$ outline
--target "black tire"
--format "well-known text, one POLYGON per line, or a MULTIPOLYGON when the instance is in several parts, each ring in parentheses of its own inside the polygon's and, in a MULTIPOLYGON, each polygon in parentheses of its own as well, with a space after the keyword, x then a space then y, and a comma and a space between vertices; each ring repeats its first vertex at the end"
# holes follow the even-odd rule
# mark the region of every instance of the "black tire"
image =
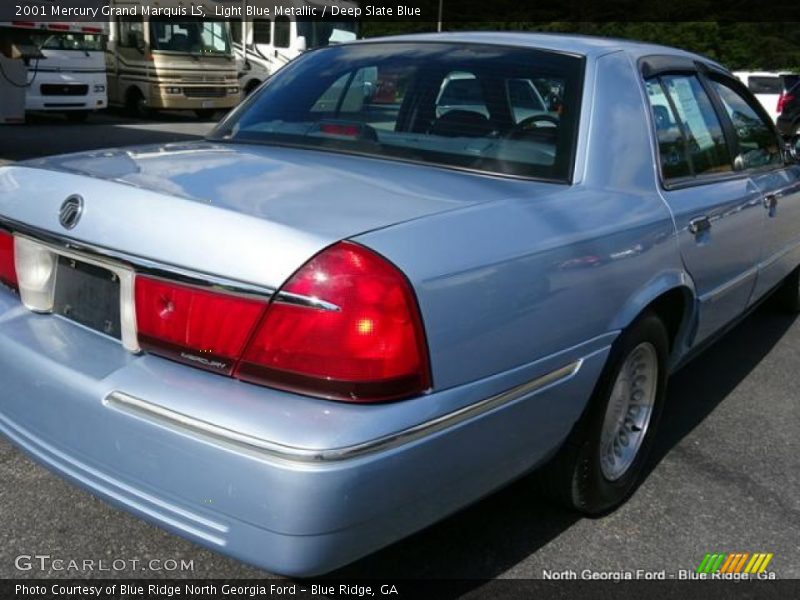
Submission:
POLYGON ((666 392, 669 339, 663 323, 654 313, 648 312, 642 315, 623 332, 613 346, 607 365, 583 414, 573 429, 564 445, 542 474, 548 492, 562 504, 588 515, 597 516, 607 513, 619 506, 633 493, 640 482, 642 471, 653 442, 665 399, 666 392), (601 434, 614 387, 621 370, 630 356, 644 344, 649 344, 655 351, 657 370, 654 399, 648 424, 630 466, 616 480, 610 480, 604 473, 601 463, 601 434))
POLYGON ((153 111, 146 105, 144 97, 138 88, 134 87, 129 89, 126 95, 126 99, 125 106, 127 115, 134 118, 146 119, 151 117, 153 111))
POLYGON ((199 119, 205 120, 209 120, 213 119, 217 112, 217 109, 197 109, 193 111, 199 119))
POLYGON ((245 89, 245 90, 244 96, 246 97, 250 95, 260 86, 261 82, 257 81, 251 81, 245 89))
POLYGON ((68 121, 76 123, 82 123, 87 120, 89 115, 89 111, 66 111, 65 115, 68 121))
POLYGON ((775 305, 778 310, 792 314, 800 313, 800 268, 797 268, 787 277, 775 293, 774 301, 775 305))

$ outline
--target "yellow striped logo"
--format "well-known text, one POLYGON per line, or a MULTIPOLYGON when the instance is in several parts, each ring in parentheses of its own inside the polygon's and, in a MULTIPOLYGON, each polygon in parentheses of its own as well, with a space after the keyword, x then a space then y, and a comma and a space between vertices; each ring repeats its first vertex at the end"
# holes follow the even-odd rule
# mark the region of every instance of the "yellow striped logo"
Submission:
POLYGON ((750 574, 761 574, 765 572, 774 555, 773 553, 753 553, 742 552, 738 553, 707 553, 696 570, 697 573, 715 574, 713 573, 728 574, 737 574, 741 573, 750 574))

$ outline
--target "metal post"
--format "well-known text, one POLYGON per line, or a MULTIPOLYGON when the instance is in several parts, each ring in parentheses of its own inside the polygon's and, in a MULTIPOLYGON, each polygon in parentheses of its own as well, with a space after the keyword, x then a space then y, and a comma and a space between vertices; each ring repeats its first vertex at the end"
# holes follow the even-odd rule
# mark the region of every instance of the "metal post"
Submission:
POLYGON ((442 30, 443 22, 443 0, 439 0, 438 17, 437 28, 437 32, 441 32, 442 30))

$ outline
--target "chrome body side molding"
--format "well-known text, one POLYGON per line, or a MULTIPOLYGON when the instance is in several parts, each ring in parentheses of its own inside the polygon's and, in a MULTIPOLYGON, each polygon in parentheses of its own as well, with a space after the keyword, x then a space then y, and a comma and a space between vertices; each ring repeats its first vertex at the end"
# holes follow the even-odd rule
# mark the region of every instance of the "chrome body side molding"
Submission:
POLYGON ((334 462, 352 459, 404 445, 454 426, 520 399, 527 395, 570 378, 578 372, 584 360, 579 359, 560 368, 501 393, 395 433, 354 445, 327 449, 308 449, 284 445, 223 427, 174 411, 119 391, 111 391, 103 401, 106 406, 136 415, 164 426, 175 428, 195 434, 219 443, 259 454, 265 457, 303 463, 317 463, 334 462))

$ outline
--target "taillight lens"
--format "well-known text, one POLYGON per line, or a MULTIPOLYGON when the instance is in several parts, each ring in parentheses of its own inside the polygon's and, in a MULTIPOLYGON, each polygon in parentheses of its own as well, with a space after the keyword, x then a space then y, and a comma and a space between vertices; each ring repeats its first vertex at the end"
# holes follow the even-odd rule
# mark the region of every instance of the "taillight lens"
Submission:
POLYGON ((1 282, 15 289, 19 287, 16 273, 15 262, 14 240, 13 235, 5 231, 0 231, 0 282, 1 282))
POLYGON ((795 98, 793 94, 786 93, 784 92, 779 96, 776 109, 777 113, 782 113, 784 108, 788 103, 793 101, 795 98))
POLYGON ((341 242, 320 253, 293 275, 283 287, 282 292, 320 300, 335 307, 320 308, 283 302, 279 298, 270 305, 235 371, 235 375, 241 379, 297 392, 354 402, 372 402, 398 399, 420 393, 430 386, 427 346, 416 300, 409 283, 401 272, 384 258, 357 244, 341 242))
POLYGON ((135 281, 136 316, 139 346, 144 350, 189 364, 254 383, 310 395, 352 402, 372 402, 394 400, 421 393, 430 387, 429 361, 424 333, 416 300, 406 276, 384 258, 359 245, 343 241, 321 252, 292 276, 272 302, 235 295, 223 290, 206 289, 138 274, 135 281), (288 302, 293 298, 303 298, 299 303, 288 302))
POLYGON ((241 355, 248 339, 266 308, 266 302, 174 283, 137 274, 135 285, 136 315, 139 343, 142 349, 189 364, 225 374, 231 374, 235 363, 241 355))

